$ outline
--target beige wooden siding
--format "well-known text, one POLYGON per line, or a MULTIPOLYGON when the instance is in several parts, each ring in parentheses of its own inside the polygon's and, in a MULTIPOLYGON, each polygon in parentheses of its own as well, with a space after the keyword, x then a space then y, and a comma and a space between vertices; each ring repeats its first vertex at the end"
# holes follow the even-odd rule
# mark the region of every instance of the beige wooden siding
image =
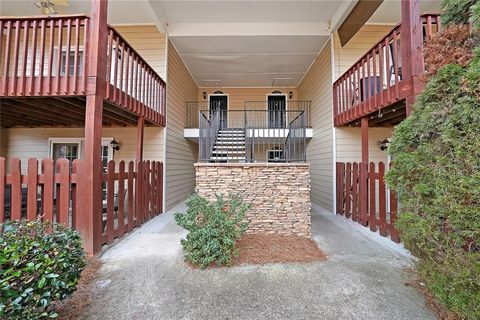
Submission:
MULTIPOLYGON (((361 137, 360 128, 336 128, 336 145, 337 149, 336 154, 336 161, 341 162, 357 162, 361 161, 361 137)), ((387 151, 380 151, 379 143, 385 139, 391 137, 393 129, 391 128, 369 128, 368 134, 369 138, 369 161, 375 162, 377 163, 381 161, 385 163, 387 162, 387 151)))
POLYGON ((126 40, 148 63, 165 81, 166 78, 166 35, 159 32, 155 26, 113 26, 126 40))
MULTIPOLYGON (((275 91, 279 91, 287 95, 287 100, 298 100, 296 88, 277 88, 272 87, 268 88, 198 88, 198 101, 207 101, 208 99, 203 99, 203 92, 206 92, 208 94, 212 94, 216 91, 221 91, 226 94, 228 94, 228 104, 229 110, 244 110, 244 101, 267 101, 267 94, 270 94, 275 91), (293 93, 292 99, 288 98, 289 91, 293 93)), ((262 110, 266 109, 266 105, 264 105, 262 109, 262 110)))
MULTIPOLYGON (((8 158, 17 157, 21 159, 23 169, 26 169, 26 160, 31 157, 35 157, 41 159, 49 156, 49 138, 84 138, 84 128, 11 128, 9 129, 2 129, 2 138, 5 134, 7 141, 5 153, 8 158)), ((119 161, 134 161, 136 156, 136 128, 103 128, 102 133, 102 137, 109 138, 113 138, 119 142, 121 150, 115 151, 114 160, 119 161)), ((144 146, 144 159, 149 160, 164 161, 163 143, 164 141, 164 129, 160 127, 145 127, 144 146)))
POLYGON ((312 100, 312 105, 311 118, 313 130, 313 137, 307 145, 307 160, 311 165, 310 169, 311 181, 311 197, 313 202, 330 211, 333 210, 333 172, 334 168, 333 159, 332 87, 331 45, 329 41, 311 67, 298 87, 298 96, 300 100, 312 100))
POLYGON ((343 48, 341 47, 338 34, 334 34, 334 59, 336 80, 339 77, 347 70, 390 31, 393 29, 393 26, 383 25, 364 25, 358 32, 343 48))
POLYGON ((186 118, 186 111, 185 102, 197 100, 198 89, 194 81, 171 42, 169 42, 168 47, 167 103, 166 170, 166 206, 167 210, 184 199, 193 192, 195 183, 195 173, 193 164, 198 160, 198 145, 185 139, 183 134, 186 118))

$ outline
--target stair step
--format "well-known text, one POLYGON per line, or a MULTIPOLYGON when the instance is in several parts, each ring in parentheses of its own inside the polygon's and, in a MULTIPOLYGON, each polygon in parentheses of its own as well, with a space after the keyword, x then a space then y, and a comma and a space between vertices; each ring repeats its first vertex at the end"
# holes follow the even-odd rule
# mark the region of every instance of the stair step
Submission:
POLYGON ((221 157, 211 156, 210 158, 211 162, 213 160, 228 160, 226 161, 231 160, 237 160, 241 161, 241 160, 245 161, 246 158, 244 157, 234 157, 230 156, 226 157, 221 157))

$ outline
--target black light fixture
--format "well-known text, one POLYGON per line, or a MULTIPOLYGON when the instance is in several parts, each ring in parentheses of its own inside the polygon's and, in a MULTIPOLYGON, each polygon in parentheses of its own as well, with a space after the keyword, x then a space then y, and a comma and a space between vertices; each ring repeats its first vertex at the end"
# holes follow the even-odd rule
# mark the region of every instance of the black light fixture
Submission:
POLYGON ((384 139, 383 141, 379 142, 379 146, 382 152, 383 151, 384 151, 388 149, 390 143, 388 139, 384 139))
POLYGON ((206 99, 207 99, 207 94, 204 90, 203 94, 203 98, 206 99))
POLYGON ((119 150, 119 144, 114 138, 111 142, 110 140, 110 146, 113 150, 114 152, 119 150))
POLYGON ((289 93, 289 99, 292 99, 293 95, 293 93, 291 90, 289 93))

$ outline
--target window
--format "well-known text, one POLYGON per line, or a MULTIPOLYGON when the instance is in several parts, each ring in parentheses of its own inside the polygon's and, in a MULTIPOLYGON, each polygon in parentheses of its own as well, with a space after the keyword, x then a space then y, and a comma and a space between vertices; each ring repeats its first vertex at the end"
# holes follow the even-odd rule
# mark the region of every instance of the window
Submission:
MULTIPOLYGON (((74 75, 75 63, 75 48, 71 48, 69 54, 68 69, 68 73, 69 77, 74 75)), ((60 75, 65 77, 66 73, 66 66, 67 62, 66 56, 67 58, 67 52, 66 48, 62 48, 62 51, 60 61, 60 75)), ((77 66, 78 70, 77 73, 79 75, 83 74, 83 48, 79 48, 77 62, 77 66)), ((57 60, 57 56, 55 53, 55 60, 57 60)), ((54 66, 54 70, 56 70, 56 66, 54 66)))

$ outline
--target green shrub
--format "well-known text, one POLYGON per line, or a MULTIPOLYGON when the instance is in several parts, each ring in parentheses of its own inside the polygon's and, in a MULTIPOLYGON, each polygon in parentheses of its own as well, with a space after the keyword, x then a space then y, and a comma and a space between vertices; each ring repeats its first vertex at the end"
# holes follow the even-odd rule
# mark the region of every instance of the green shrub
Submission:
POLYGON ((213 264, 220 265, 230 265, 233 259, 238 253, 235 245, 238 238, 245 233, 247 227, 247 223, 243 222, 246 211, 251 207, 240 198, 235 196, 229 195, 226 201, 222 195, 216 195, 216 201, 210 203, 208 200, 197 195, 193 195, 188 199, 187 204, 188 208, 186 214, 178 213, 175 216, 177 223, 188 231, 186 238, 180 241, 186 254, 185 259, 189 262, 198 267, 204 268, 213 264))
POLYGON ((419 259, 418 269, 425 279, 430 290, 445 306, 469 319, 480 319, 480 94, 480 47, 468 66, 448 65, 439 70, 431 79, 415 105, 413 114, 396 127, 389 150, 394 157, 394 166, 387 176, 388 184, 398 192, 401 202, 399 219, 397 224, 405 244, 419 259))
POLYGON ((64 299, 75 290, 81 273, 85 265, 85 255, 80 237, 78 233, 59 224, 46 223, 37 220, 28 222, 7 222, 0 229, 0 318, 17 319, 26 319, 53 318, 58 315, 49 306, 52 301, 64 299))

